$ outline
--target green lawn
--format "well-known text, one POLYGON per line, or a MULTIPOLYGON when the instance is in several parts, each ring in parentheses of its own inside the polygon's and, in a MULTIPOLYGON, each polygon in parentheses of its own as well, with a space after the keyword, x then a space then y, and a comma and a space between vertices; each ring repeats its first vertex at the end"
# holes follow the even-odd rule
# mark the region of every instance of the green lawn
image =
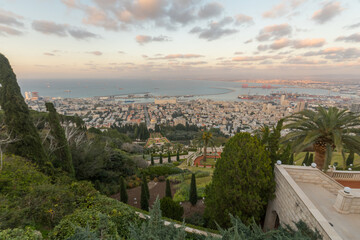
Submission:
MULTIPOLYGON (((341 153, 337 152, 333 152, 331 164, 333 164, 336 162, 338 162, 338 166, 341 167, 343 166, 343 159, 341 153)), ((302 152, 300 153, 295 155, 294 157, 294 161, 296 165, 301 165, 303 160, 304 160, 306 152, 302 152)), ((359 166, 360 164, 360 156, 356 154, 355 153, 354 166, 359 166)), ((348 155, 349 154, 346 154, 346 159, 348 155)), ((315 158, 315 154, 313 152, 314 156, 315 158)))

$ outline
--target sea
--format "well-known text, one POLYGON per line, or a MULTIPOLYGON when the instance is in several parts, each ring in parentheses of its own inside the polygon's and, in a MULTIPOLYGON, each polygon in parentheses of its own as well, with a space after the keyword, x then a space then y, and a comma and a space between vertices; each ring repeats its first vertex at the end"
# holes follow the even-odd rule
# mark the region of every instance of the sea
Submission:
POLYGON ((192 80, 127 80, 121 79, 117 80, 111 79, 82 79, 74 80, 64 79, 40 80, 36 79, 30 80, 29 79, 23 80, 18 80, 23 95, 26 92, 38 92, 39 96, 44 97, 81 98, 108 96, 121 96, 125 97, 129 95, 141 95, 148 94, 154 96, 153 98, 138 98, 131 99, 137 102, 151 102, 154 98, 161 97, 177 97, 189 99, 208 99, 226 101, 238 101, 238 95, 268 95, 272 93, 291 93, 332 96, 337 96, 340 94, 324 89, 301 88, 295 86, 279 85, 270 85, 275 88, 267 89, 261 88, 262 84, 248 83, 248 86, 258 86, 258 88, 243 88, 243 82, 220 81, 192 80))

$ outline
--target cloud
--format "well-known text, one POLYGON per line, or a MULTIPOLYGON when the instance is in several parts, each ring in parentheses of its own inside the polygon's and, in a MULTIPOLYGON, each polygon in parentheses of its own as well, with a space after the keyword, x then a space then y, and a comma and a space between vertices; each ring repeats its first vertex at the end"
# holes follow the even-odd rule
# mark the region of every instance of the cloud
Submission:
POLYGON ((168 60, 185 59, 191 59, 204 57, 203 55, 195 54, 170 54, 168 55, 159 57, 151 58, 147 58, 150 60, 168 60))
POLYGON ((258 45, 257 49, 259 50, 257 51, 265 51, 269 49, 269 47, 270 46, 266 45, 260 44, 262 45, 258 45))
POLYGON ((320 24, 323 24, 329 21, 339 14, 344 10, 341 6, 339 2, 329 2, 325 4, 324 4, 323 8, 319 10, 315 11, 311 19, 320 24))
POLYGON ((92 52, 87 52, 88 54, 92 54, 96 56, 100 56, 104 54, 103 53, 99 51, 90 51, 92 52))
POLYGON ((231 60, 234 61, 240 62, 257 61, 261 61, 271 58, 270 56, 243 56, 241 57, 235 57, 231 60))
POLYGON ((242 52, 240 52, 238 51, 233 54, 235 55, 240 55, 244 53, 242 52))
POLYGON ((33 21, 32 26, 33 29, 44 34, 51 35, 56 35, 62 37, 67 37, 69 33, 69 35, 76 39, 82 40, 92 38, 99 38, 100 36, 85 30, 67 25, 68 24, 58 24, 52 21, 36 20, 37 21, 33 21))
POLYGON ((190 31, 189 33, 198 34, 199 38, 204 39, 208 39, 206 40, 210 41, 216 40, 224 36, 230 35, 238 32, 238 30, 237 29, 229 28, 225 28, 225 26, 230 24, 234 22, 234 19, 231 17, 226 17, 219 21, 220 22, 213 21, 209 23, 207 28, 195 27, 191 30, 190 31))
POLYGON ((235 24, 238 25, 250 25, 254 24, 253 18, 249 16, 243 14, 239 14, 235 16, 235 24))
POLYGON ((69 8, 79 10, 84 12, 83 23, 103 28, 107 30, 116 31, 148 26, 161 27, 165 28, 169 30, 174 30, 180 27, 207 19, 213 18, 221 15, 223 11, 223 6, 219 3, 215 2, 207 3, 203 1, 193 0, 136 0, 132 1, 128 0, 94 0, 90 1, 72 0, 62 0, 63 4, 69 8))
POLYGON ((263 13, 262 16, 265 18, 276 18, 284 16, 297 8, 305 2, 308 0, 283 0, 278 4, 274 6, 269 10, 263 13))
POLYGON ((297 56, 295 57, 291 57, 287 59, 282 63, 287 64, 294 64, 305 65, 320 64, 324 64, 328 62, 324 60, 310 60, 305 58, 301 56, 297 56))
POLYGON ((53 22, 47 21, 33 21, 32 25, 33 29, 40 32, 44 34, 52 34, 63 37, 67 36, 67 30, 68 26, 64 24, 57 24, 53 22))
POLYGON ((207 62, 205 61, 193 61, 191 62, 184 62, 183 65, 200 65, 207 64, 207 62))
POLYGON ((247 44, 252 42, 254 40, 250 39, 246 41, 245 40, 244 44, 247 44))
POLYGON ((346 29, 354 29, 360 27, 360 22, 355 24, 350 25, 343 27, 346 29))
POLYGON ((156 37, 153 37, 145 35, 139 35, 137 36, 136 37, 136 41, 141 45, 142 45, 152 42, 158 42, 171 41, 169 37, 161 35, 156 37))
POLYGON ((276 50, 289 46, 290 42, 289 39, 285 38, 280 38, 282 39, 276 40, 270 45, 270 47, 271 49, 276 50))
POLYGON ((295 40, 293 44, 293 47, 297 49, 304 48, 322 47, 325 43, 326 42, 324 38, 319 38, 317 39, 311 39, 295 40))
POLYGON ((125 52, 123 51, 118 51, 119 54, 125 54, 125 52))
POLYGON ((285 24, 273 25, 267 26, 260 30, 260 31, 257 37, 257 40, 260 41, 275 40, 280 38, 291 34, 292 33, 292 29, 290 25, 286 23, 285 24))
POLYGON ((336 41, 352 42, 360 42, 360 33, 356 33, 348 36, 341 36, 336 39, 336 41))
POLYGON ((199 10, 198 15, 200 18, 205 19, 206 19, 218 16, 222 13, 224 8, 223 7, 222 5, 216 2, 212 2, 205 5, 199 10))
POLYGON ((10 35, 14 36, 18 36, 23 34, 22 32, 10 27, 2 26, 0 24, 0 36, 8 36, 10 35))
POLYGON ((0 24, 3 24, 8 26, 19 27, 23 27, 24 25, 23 23, 18 20, 18 19, 22 19, 22 17, 15 14, 11 12, 0 9, 0 24))
POLYGON ((335 61, 343 61, 354 60, 360 58, 360 50, 356 48, 350 48, 334 47, 330 47, 332 48, 328 48, 318 51, 313 51, 305 53, 304 56, 322 56, 327 59, 331 59, 335 61))
POLYGON ((98 35, 97 35, 88 31, 80 29, 74 28, 72 28, 68 30, 69 34, 73 37, 77 39, 84 39, 93 38, 97 38, 100 36, 98 35))
POLYGON ((49 56, 55 56, 55 54, 46 52, 45 54, 44 52, 44 55, 49 56))

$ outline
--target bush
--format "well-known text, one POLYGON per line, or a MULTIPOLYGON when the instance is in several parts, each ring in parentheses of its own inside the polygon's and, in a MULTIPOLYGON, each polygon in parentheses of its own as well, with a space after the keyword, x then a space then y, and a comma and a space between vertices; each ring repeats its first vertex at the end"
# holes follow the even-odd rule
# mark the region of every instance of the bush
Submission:
POLYGON ((8 229, 1 231, 0 232, 0 240, 24 240, 41 240, 43 239, 42 234, 38 231, 32 229, 28 227, 25 229, 26 230, 17 228, 13 229, 8 229))
POLYGON ((50 235, 50 239, 63 240, 67 239, 75 234, 79 226, 83 228, 87 227, 98 236, 102 235, 104 239, 120 239, 115 223, 111 221, 111 218, 105 214, 93 209, 79 209, 72 214, 67 216, 63 218, 59 225, 55 227, 53 231, 50 235))
POLYGON ((180 221, 182 220, 182 216, 184 212, 184 210, 182 206, 178 203, 174 202, 170 197, 165 197, 160 200, 160 203, 162 214, 165 217, 180 221))
POLYGON ((161 165, 151 166, 147 168, 142 170, 142 174, 145 174, 146 176, 150 176, 151 180, 152 179, 155 177, 163 176, 167 175, 178 174, 183 172, 184 171, 179 168, 175 167, 169 164, 165 164, 161 165))
POLYGON ((185 219, 185 221, 186 223, 198 226, 204 226, 204 220, 203 215, 202 215, 199 213, 195 213, 193 214, 189 217, 185 219))
POLYGON ((123 238, 127 238, 129 233, 129 223, 139 224, 139 219, 135 212, 129 206, 118 201, 99 194, 99 195, 89 198, 86 204, 80 209, 62 219, 59 225, 57 225, 51 234, 51 239, 67 239, 64 237, 69 237, 73 235, 77 227, 85 228, 88 224, 92 232, 96 232, 102 218, 108 222, 107 228, 107 232, 113 234, 112 236, 115 237, 118 235, 123 238))

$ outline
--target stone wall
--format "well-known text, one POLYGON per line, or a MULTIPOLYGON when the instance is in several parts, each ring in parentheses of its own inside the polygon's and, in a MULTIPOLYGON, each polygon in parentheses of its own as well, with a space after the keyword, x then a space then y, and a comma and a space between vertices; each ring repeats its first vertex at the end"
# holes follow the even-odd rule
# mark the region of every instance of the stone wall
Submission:
POLYGON ((316 169, 303 169, 303 167, 292 167, 293 166, 275 165, 276 196, 275 199, 268 205, 264 227, 267 230, 275 227, 277 215, 281 225, 289 225, 294 228, 296 228, 294 222, 303 221, 310 227, 318 230, 325 240, 330 239, 342 239, 329 224, 328 222, 296 183, 292 177, 293 175, 295 179, 303 181, 313 182, 317 181, 325 186, 328 186, 328 181, 320 175, 316 174, 315 171, 320 171, 316 169), (307 170, 314 171, 309 174, 304 174, 309 171, 307 170), (291 177, 288 171, 291 172, 291 177), (298 168, 299 171, 295 170, 298 168))

